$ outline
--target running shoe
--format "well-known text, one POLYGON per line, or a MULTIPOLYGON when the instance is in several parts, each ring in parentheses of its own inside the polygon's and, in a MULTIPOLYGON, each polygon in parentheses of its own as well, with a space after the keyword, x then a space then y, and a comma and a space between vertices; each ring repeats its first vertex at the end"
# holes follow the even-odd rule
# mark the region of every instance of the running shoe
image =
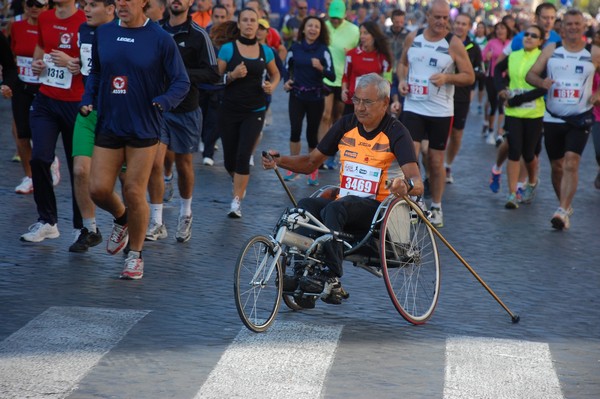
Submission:
POLYGON ((53 163, 51 165, 51 174, 54 187, 55 186, 57 186, 60 182, 61 177, 60 170, 60 163, 59 158, 55 156, 53 163))
POLYGON ((595 179, 594 184, 594 185, 596 189, 600 189, 600 171, 599 171, 595 179))
POLYGON ((489 131, 488 125, 483 125, 481 134, 482 136, 482 137, 486 138, 488 134, 488 129, 489 131))
POLYGON ((450 167, 446 167, 446 183, 448 184, 452 184, 454 183, 454 179, 452 173, 451 174, 451 169, 450 167))
POLYGON ((501 173, 497 173, 497 175, 492 169, 492 174, 490 179, 489 186, 490 190, 495 193, 499 193, 498 192, 500 188, 500 183, 501 173))
POLYGON ((163 224, 159 224, 152 220, 147 229, 145 240, 148 241, 155 241, 160 239, 164 239, 168 237, 166 226, 163 224))
POLYGON ((230 210, 228 214, 228 217, 233 218, 241 218, 242 216, 241 207, 241 203, 240 198, 237 196, 232 200, 230 210))
POLYGON ((212 158, 208 157, 204 157, 203 160, 203 165, 209 166, 213 166, 214 164, 214 160, 212 158))
POLYGON ((291 171, 287 171, 284 176, 284 181, 289 181, 294 180, 297 176, 297 174, 291 171))
POLYGON ((307 176, 307 184, 311 186, 315 186, 319 185, 319 181, 318 177, 319 177, 318 169, 315 169, 312 173, 307 176))
POLYGON ((254 157, 254 155, 251 155, 249 161, 249 166, 255 166, 254 157))
POLYGON ((165 176, 164 179, 164 188, 163 201, 165 202, 169 202, 172 198, 174 194, 173 178, 173 174, 169 177, 165 176))
POLYGON ((123 270, 120 276, 121 279, 136 280, 141 279, 143 276, 144 266, 144 262, 141 258, 136 255, 130 253, 125 260, 125 265, 123 270))
POLYGON ((112 231, 107 243, 107 252, 112 255, 119 253, 128 243, 129 239, 128 230, 128 225, 120 225, 113 221, 113 226, 112 231))
POLYGON ((531 184, 527 183, 523 192, 521 201, 526 204, 530 204, 534 199, 536 194, 537 186, 538 188, 538 182, 534 185, 529 185, 531 184))
POLYGON ((478 115, 481 115, 482 113, 482 106, 480 105, 478 105, 477 109, 478 115))
POLYGON ((102 242, 102 236, 98 229, 96 232, 90 232, 87 228, 83 227, 79 232, 77 239, 73 243, 69 248, 69 252, 73 252, 78 253, 86 252, 89 248, 98 245, 102 242))
POLYGON ((12 162, 19 163, 21 162, 21 158, 18 153, 15 153, 12 158, 11 161, 12 162))
POLYGON ((498 135, 495 140, 495 146, 498 147, 504 142, 504 140, 503 136, 499 135, 498 135))
POLYGON ((324 162, 323 167, 323 169, 330 170, 336 170, 338 165, 337 166, 336 155, 328 157, 328 159, 324 162))
POLYGON ((328 279, 325 284, 324 291, 327 295, 321 298, 325 302, 329 304, 333 304, 338 305, 342 304, 342 300, 348 298, 349 294, 345 291, 337 277, 333 277, 328 279))
POLYGON ((15 188, 15 192, 19 194, 25 194, 23 195, 29 194, 33 192, 33 185, 32 178, 25 176, 22 180, 20 184, 15 188))
POLYGON ((443 221, 443 213, 441 209, 436 207, 431 207, 430 210, 431 215, 430 216, 430 220, 431 224, 437 228, 440 228, 444 226, 443 221))
POLYGON ((559 207, 554 214, 551 220, 552 228, 559 230, 566 230, 570 228, 569 211, 565 210, 561 207, 559 207))
POLYGON ((518 206, 518 201, 516 195, 516 193, 510 193, 505 204, 505 208, 510 209, 516 209, 520 206, 518 206))
POLYGON ((192 234, 191 229, 193 219, 192 215, 184 215, 179 217, 177 229, 176 234, 176 240, 181 243, 186 242, 190 239, 192 234))
POLYGON ((32 242, 40 242, 46 239, 50 239, 59 238, 60 234, 56 224, 53 225, 49 223, 38 221, 30 226, 27 233, 24 234, 20 237, 21 241, 32 242))
POLYGON ((496 140, 493 132, 488 132, 486 139, 486 143, 490 145, 496 145, 496 140))
POLYGON ((518 187, 516 192, 516 196, 517 200, 519 203, 522 202, 522 199, 524 191, 522 187, 518 187))

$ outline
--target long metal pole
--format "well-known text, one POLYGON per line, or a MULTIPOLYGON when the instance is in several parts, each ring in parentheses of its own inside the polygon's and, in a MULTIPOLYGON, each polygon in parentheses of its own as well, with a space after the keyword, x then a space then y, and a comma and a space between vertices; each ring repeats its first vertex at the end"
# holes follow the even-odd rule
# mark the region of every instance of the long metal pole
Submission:
POLYGON ((419 206, 411 200, 408 196, 404 196, 403 198, 409 205, 435 234, 450 250, 463 264, 469 271, 489 293, 503 308, 511 317, 513 323, 518 323, 520 319, 519 315, 513 313, 502 301, 495 293, 475 271, 466 261, 440 233, 433 225, 423 213, 419 206))

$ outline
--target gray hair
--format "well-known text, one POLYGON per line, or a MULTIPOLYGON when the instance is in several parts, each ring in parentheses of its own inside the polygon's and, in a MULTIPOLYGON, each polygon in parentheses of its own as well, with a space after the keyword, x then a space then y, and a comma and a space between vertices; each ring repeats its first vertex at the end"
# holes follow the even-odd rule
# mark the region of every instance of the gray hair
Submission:
POLYGON ((390 83, 379 75, 375 73, 368 73, 370 74, 363 75, 357 78, 356 85, 356 89, 360 88, 363 89, 372 85, 376 87, 378 99, 390 98, 390 83))

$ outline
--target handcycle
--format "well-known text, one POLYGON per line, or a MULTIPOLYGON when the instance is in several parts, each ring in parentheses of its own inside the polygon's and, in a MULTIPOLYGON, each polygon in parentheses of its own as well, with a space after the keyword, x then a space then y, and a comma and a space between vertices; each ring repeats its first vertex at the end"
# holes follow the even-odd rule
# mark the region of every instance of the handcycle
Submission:
MULTIPOLYGON (((292 311, 313 307, 316 300, 330 294, 327 290, 316 292, 303 284, 303 277, 320 275, 326 266, 322 256, 323 244, 331 240, 340 240, 344 247, 344 260, 384 280, 386 289, 395 308, 405 320, 413 324, 422 324, 431 318, 438 301, 440 289, 440 264, 437 246, 432 226, 425 222, 427 217, 415 203, 407 197, 401 198, 391 195, 381 202, 367 232, 350 232, 332 231, 311 213, 298 207, 284 184, 295 206, 286 209, 279 219, 271 235, 258 235, 251 238, 245 243, 237 260, 234 278, 234 291, 237 311, 245 326, 256 333, 266 331, 273 323, 278 313, 282 300, 292 311)), ((325 186, 311 196, 335 196, 337 186, 325 186)))

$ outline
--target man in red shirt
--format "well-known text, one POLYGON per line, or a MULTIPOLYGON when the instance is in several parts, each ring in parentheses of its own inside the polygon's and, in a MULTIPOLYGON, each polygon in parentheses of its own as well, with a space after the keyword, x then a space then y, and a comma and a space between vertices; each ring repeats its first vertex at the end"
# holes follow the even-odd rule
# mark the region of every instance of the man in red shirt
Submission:
MULTIPOLYGON (((75 7, 75 0, 54 0, 55 8, 41 14, 38 21, 39 31, 39 39, 35 49, 31 66, 34 75, 38 75, 41 86, 32 104, 30 119, 32 134, 32 155, 31 164, 34 193, 38 214, 38 221, 31 226, 28 232, 21 236, 21 240, 31 242, 40 242, 47 238, 57 238, 60 234, 57 227, 58 213, 50 168, 55 156, 56 142, 61 134, 69 171, 72 177, 72 150, 73 130, 79 104, 84 90, 82 78, 79 72, 79 48, 77 44, 77 33, 80 25, 86 21, 85 13, 75 7)), ((83 227, 80 212, 73 196, 73 223, 75 230, 83 227)), ((73 178, 70 185, 73 191, 73 178)))

